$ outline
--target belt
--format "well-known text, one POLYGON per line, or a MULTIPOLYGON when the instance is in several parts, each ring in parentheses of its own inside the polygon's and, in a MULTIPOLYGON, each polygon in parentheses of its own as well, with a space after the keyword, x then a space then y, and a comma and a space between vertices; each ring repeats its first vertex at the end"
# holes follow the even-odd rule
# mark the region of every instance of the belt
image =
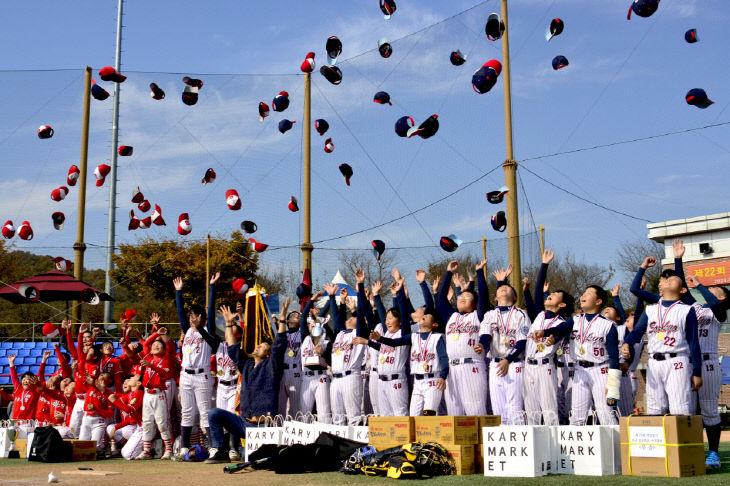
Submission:
POLYGON ((547 364, 551 361, 550 358, 545 358, 541 359, 527 359, 527 363, 531 365, 546 364, 547 364))
POLYGON ((77 400, 80 399, 80 400, 84 400, 85 398, 85 394, 76 394, 77 400))
POLYGON ((715 354, 703 354, 702 356, 702 360, 704 361, 713 360, 717 360, 717 358, 715 354))
POLYGON ((161 393, 163 390, 156 388, 146 388, 145 391, 150 394, 156 394, 159 392, 161 393))
POLYGON ((588 361, 577 361, 578 365, 584 368, 599 367, 608 362, 606 361, 599 363, 592 362, 588 361))
MULTIPOLYGON (((498 363, 505 359, 508 359, 505 357, 503 358, 493 358, 493 361, 496 363, 498 363)), ((513 363, 518 362, 519 362, 522 360, 519 358, 512 360, 513 363)))
POLYGON ((205 369, 184 369, 185 372, 189 374, 201 374, 205 372, 205 369))
POLYGON ((308 370, 304 372, 305 377, 306 376, 313 376, 322 375, 326 374, 326 371, 322 370, 308 370))
POLYGON ((371 369, 372 374, 373 373, 377 373, 377 367, 375 367, 371 369))
POLYGON ((333 376, 335 378, 340 378, 351 375, 352 374, 352 370, 349 370, 342 373, 333 373, 332 377, 333 376))
POLYGON ((678 356, 678 353, 655 353, 651 355, 651 358, 657 361, 665 361, 663 360, 674 358, 678 356))
POLYGON ((297 369, 298 365, 298 364, 295 363, 290 365, 288 364, 283 364, 283 369, 297 369))
POLYGON ((460 359, 454 359, 450 360, 450 364, 452 365, 467 364, 475 363, 475 360, 472 358, 462 358, 460 359))
POLYGON ((388 381, 395 380, 399 379, 400 375, 401 374, 393 374, 391 375, 379 375, 378 377, 380 381, 388 381))
POLYGON ((218 384, 226 386, 236 385, 236 384, 232 379, 231 381, 219 380, 218 384))
POLYGON ((574 367, 574 363, 572 362, 564 363, 566 362, 559 361, 555 364, 559 367, 562 368, 566 366, 566 363, 568 367, 574 367))
POLYGON ((427 374, 416 374, 412 375, 415 379, 419 380, 432 378, 436 377, 434 373, 429 373, 427 374))

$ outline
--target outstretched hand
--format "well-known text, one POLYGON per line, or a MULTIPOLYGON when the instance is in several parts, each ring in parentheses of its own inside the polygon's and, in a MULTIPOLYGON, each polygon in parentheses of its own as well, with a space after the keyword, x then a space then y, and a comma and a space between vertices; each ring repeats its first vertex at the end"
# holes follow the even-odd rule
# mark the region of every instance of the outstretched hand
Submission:
POLYGON ((182 290, 183 286, 183 281, 181 277, 175 277, 177 278, 173 279, 173 284, 176 291, 178 291, 182 290))
POLYGON ((682 258, 685 252, 685 247, 683 243, 683 240, 679 239, 675 239, 673 242, 673 246, 674 258, 682 258))

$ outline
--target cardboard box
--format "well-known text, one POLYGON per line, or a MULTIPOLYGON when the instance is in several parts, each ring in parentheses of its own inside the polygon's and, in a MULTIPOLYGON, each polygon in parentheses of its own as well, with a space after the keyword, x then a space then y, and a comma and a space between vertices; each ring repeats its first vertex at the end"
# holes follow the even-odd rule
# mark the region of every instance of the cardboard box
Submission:
POLYGON ((475 474, 484 474, 484 464, 483 445, 479 444, 474 447, 474 470, 475 474))
POLYGON ((482 428, 485 427, 495 427, 501 425, 501 416, 497 415, 482 415, 477 417, 479 422, 478 425, 478 443, 481 444, 483 443, 482 428))
POLYGON ((19 453, 19 457, 22 459, 27 459, 28 441, 28 439, 16 439, 15 442, 15 450, 19 453))
POLYGON ((421 442, 437 442, 443 445, 474 445, 479 443, 479 432, 478 427, 479 419, 475 416, 420 416, 415 418, 415 440, 421 442))
POLYGON ((449 454, 454 460, 456 468, 456 475, 461 475, 474 474, 475 470, 475 445, 458 445, 442 444, 449 454))
POLYGON ((72 444, 72 461, 76 462, 79 461, 96 461, 96 454, 97 442, 92 440, 85 440, 65 439, 63 440, 72 444))
POLYGON ((382 450, 412 442, 415 440, 415 432, 414 417, 370 417, 368 421, 369 444, 373 446, 378 450, 382 450))
POLYGON ((680 477, 705 475, 705 463, 702 416, 633 416, 620 418, 621 463, 623 475, 665 477, 680 477))

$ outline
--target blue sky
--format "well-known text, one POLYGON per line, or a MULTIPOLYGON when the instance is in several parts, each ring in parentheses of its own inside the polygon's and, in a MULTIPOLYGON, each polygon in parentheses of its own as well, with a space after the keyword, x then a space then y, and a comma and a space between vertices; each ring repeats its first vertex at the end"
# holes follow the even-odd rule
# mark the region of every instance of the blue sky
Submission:
MULTIPOLYGON (((294 1, 268 2, 217 1, 213 4, 187 1, 126 2, 122 69, 129 77, 122 87, 119 143, 136 147, 133 157, 119 159, 118 242, 132 242, 143 236, 176 238, 177 214, 189 211, 194 231, 185 239, 232 232, 244 218, 258 222, 257 238, 276 247, 300 244, 301 213, 291 213, 285 208, 291 195, 301 198, 302 80, 299 66, 308 50, 316 51, 318 68, 326 62, 324 47, 328 35, 338 35, 343 43, 343 84, 333 87, 317 73, 313 74, 312 117, 328 119, 336 151, 325 155, 321 138, 313 131, 313 240, 323 240, 376 225, 421 207, 469 183, 504 160, 503 79, 488 94, 478 95, 470 87, 471 74, 488 59, 502 59, 500 42, 487 42, 483 29, 488 13, 499 10, 498 2, 401 0, 391 21, 384 20, 375 0, 350 2, 294 1), (135 232, 126 231, 132 189, 138 185, 152 204, 159 203, 168 226, 135 232), (392 132, 395 119, 408 114, 419 122, 438 112, 442 128, 433 139, 400 139, 392 132), (291 107, 259 124, 256 109, 259 100, 269 102, 281 89, 290 92, 291 107), (190 108, 180 102, 181 75, 196 75, 205 81, 198 104, 190 108), (243 196, 242 211, 228 211, 223 194, 232 187, 243 196), (375 46, 381 36, 390 39, 395 53, 388 60, 380 57, 375 46), (466 65, 454 68, 447 58, 456 47, 469 55, 466 65), (168 93, 164 101, 153 101, 146 86, 154 80, 168 93), (351 187, 346 186, 336 166, 346 162, 355 168, 351 187), (371 97, 380 89, 390 92, 394 106, 374 104, 371 97), (203 187, 199 181, 209 166, 218 172, 216 183, 203 187), (298 121, 284 136, 275 129, 282 117, 298 121)), ((723 1, 664 0, 654 17, 625 19, 631 1, 517 0, 509 1, 515 155, 518 160, 730 120, 726 29, 730 7, 723 1), (704 88, 716 103, 705 111, 684 104, 684 94, 694 87, 704 88), (547 43, 542 35, 553 16, 565 20, 565 33, 547 43), (559 53, 571 61, 567 68, 554 72, 549 62, 559 53), (696 26, 701 42, 691 45, 683 40, 685 30, 696 26)), ((37 234, 33 241, 12 240, 17 248, 71 258, 76 224, 76 189, 60 204, 49 200, 50 190, 64 184, 67 169, 79 156, 83 66, 90 65, 98 82, 98 69, 114 62, 116 1, 5 2, 0 37, 0 75, 6 95, 0 119, 0 157, 5 175, 0 182, 0 219, 29 220, 37 234), (53 231, 49 214, 63 210, 68 218, 64 231, 53 231), (42 124, 51 124, 57 132, 52 140, 38 140, 34 131, 42 124)), ((725 126, 685 134, 525 162, 525 167, 584 197, 640 218, 661 221, 726 211, 730 128, 725 126)), ((645 222, 612 214, 560 192, 523 170, 521 175, 535 224, 547 226, 548 246, 597 263, 612 263, 619 244, 646 236, 645 222)), ((490 228, 489 218, 500 207, 488 204, 483 194, 504 184, 501 168, 469 188, 435 206, 376 230, 321 244, 326 247, 367 248, 374 237, 391 247, 436 245, 440 235, 455 233, 465 241, 504 238, 490 228)), ((86 242, 105 246, 108 183, 97 189, 91 171, 109 159, 112 100, 92 102, 86 242)), ((410 271, 441 254, 439 249, 398 250, 397 263, 410 271)), ((296 248, 264 253, 268 264, 300 265, 296 248)), ((334 271, 337 252, 315 251, 315 270, 334 271)), ((534 232, 525 197, 520 194, 521 232, 534 232)), ((104 250, 94 246, 87 251, 87 267, 103 268, 104 250)), ((507 260, 504 239, 490 243, 490 259, 507 260)), ((523 261, 535 260, 535 235, 527 238, 523 261)))

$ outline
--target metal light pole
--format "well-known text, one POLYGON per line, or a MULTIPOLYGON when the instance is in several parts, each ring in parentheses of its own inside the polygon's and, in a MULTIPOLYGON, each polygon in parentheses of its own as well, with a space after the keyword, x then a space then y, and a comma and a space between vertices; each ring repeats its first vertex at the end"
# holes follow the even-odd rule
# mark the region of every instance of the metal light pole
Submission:
MULTIPOLYGON (((113 112, 111 159, 111 168, 109 192, 108 221, 106 267, 105 286, 105 292, 113 297, 114 291, 110 273, 113 268, 113 263, 112 259, 115 245, 116 203, 118 131, 119 109, 120 83, 114 83, 113 112)), ((121 62, 122 23, 123 9, 123 0, 118 0, 118 6, 116 40, 115 69, 119 73, 121 62)), ((106 301, 104 304, 104 322, 108 323, 112 321, 113 301, 106 301)))
POLYGON ((507 197, 507 221, 509 261, 513 267, 510 282, 516 291, 519 303, 524 302, 521 279, 521 268, 518 206, 516 176, 517 163, 514 159, 512 129, 511 90, 510 65, 509 54, 509 35, 510 29, 508 18, 507 0, 501 0, 501 16, 506 28, 502 38, 503 69, 502 69, 504 89, 505 121, 506 149, 506 159, 503 165, 505 176, 505 183, 509 190, 507 197))
MULTIPOLYGON (((79 184, 78 201, 77 230, 76 241, 73 246, 74 252, 74 277, 78 280, 83 280, 84 262, 84 254, 86 247, 84 240, 85 216, 85 209, 87 174, 88 144, 89 136, 90 102, 90 94, 92 74, 92 68, 87 66, 85 70, 83 103, 81 143, 79 184)), ((77 322, 81 322, 82 312, 81 302, 77 301, 73 301, 73 320, 77 322)))
POLYGON ((303 172, 304 185, 303 192, 303 241, 301 245, 303 260, 303 271, 310 270, 311 275, 313 246, 311 243, 311 230, 310 226, 311 220, 311 73, 304 73, 304 103, 303 126, 304 133, 303 172))

